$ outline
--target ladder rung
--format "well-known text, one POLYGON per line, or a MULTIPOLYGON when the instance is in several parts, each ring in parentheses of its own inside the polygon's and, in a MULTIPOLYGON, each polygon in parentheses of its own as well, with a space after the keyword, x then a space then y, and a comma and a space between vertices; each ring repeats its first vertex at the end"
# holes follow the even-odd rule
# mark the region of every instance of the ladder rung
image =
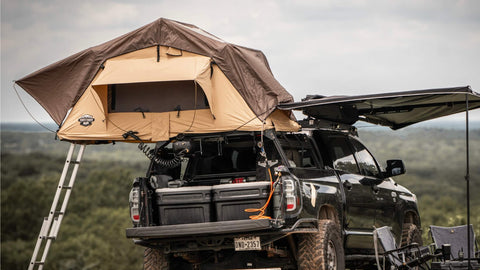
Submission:
POLYGON ((49 218, 45 217, 40 231, 39 237, 41 238, 45 238, 47 236, 48 232, 48 222, 49 224, 48 219, 49 218))
POLYGON ((63 202, 61 211, 56 211, 58 202, 61 198, 62 189, 72 190, 80 163, 86 145, 80 145, 80 148, 78 152, 76 161, 71 160, 75 151, 76 145, 72 143, 68 152, 64 167, 61 175, 48 217, 45 217, 39 234, 39 240, 38 238, 30 261, 29 270, 33 270, 37 265, 39 270, 43 269, 45 262, 52 240, 55 240, 58 234, 63 217, 67 206, 71 191, 64 192, 63 202), (71 172, 69 185, 63 183, 68 174, 70 170, 71 172), (40 250, 42 250, 43 245, 43 254, 41 260, 37 262, 37 257, 40 250), (72 172, 70 164, 74 164, 75 165, 72 172), (46 239, 49 240, 42 241, 46 239))
POLYGON ((60 225, 58 224, 60 223, 58 218, 55 218, 52 225, 48 239, 56 239, 59 229, 60 225))

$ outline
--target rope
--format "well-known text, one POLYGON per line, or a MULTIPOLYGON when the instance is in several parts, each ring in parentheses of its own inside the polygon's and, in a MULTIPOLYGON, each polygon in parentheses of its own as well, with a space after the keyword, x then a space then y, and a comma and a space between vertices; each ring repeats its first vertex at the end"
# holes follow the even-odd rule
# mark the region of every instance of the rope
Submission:
MULTIPOLYGON (((248 212, 260 212, 256 215, 249 216, 249 218, 254 220, 263 219, 272 219, 271 217, 267 216, 264 215, 267 208, 271 200, 273 194, 275 190, 274 185, 274 184, 270 168, 268 168, 268 170, 270 178, 270 193, 268 198, 264 206, 258 209, 246 209, 243 211, 248 212)), ((279 173, 275 182, 275 183, 280 179, 281 173, 279 173)))
MULTIPOLYGON (((257 116, 254 116, 254 117, 244 123, 233 130, 230 132, 234 132, 237 131, 244 126, 248 124, 254 120, 258 118, 259 119, 261 119, 257 116)), ((265 124, 265 120, 261 120, 262 122, 262 130, 264 129, 263 125, 265 124)), ((269 111, 271 109, 269 109, 265 111, 260 115, 262 115, 269 111)))
POLYGON ((26 111, 35 122, 42 127, 47 130, 53 133, 57 133, 56 132, 50 129, 39 122, 32 114, 28 109, 27 107, 20 96, 15 86, 15 80, 13 83, 13 88, 19 100, 26 111))

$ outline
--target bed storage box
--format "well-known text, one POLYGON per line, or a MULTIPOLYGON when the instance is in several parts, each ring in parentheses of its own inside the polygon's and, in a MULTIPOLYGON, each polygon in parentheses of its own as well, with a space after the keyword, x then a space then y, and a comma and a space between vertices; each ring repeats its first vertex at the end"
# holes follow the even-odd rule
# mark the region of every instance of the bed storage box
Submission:
MULTIPOLYGON (((250 208, 257 209, 263 207, 266 202, 270 192, 270 182, 265 182, 260 182, 240 183, 232 184, 216 185, 212 187, 213 201, 215 206, 216 218, 217 221, 223 221, 234 220, 249 219, 249 216, 258 214, 258 212, 246 212, 243 210, 250 208)), ((270 211, 266 210, 265 215, 270 215, 270 211)))
POLYGON ((160 221, 160 225, 168 225, 181 224, 211 222, 211 186, 196 186, 194 187, 164 188, 156 189, 156 200, 159 211, 160 221))

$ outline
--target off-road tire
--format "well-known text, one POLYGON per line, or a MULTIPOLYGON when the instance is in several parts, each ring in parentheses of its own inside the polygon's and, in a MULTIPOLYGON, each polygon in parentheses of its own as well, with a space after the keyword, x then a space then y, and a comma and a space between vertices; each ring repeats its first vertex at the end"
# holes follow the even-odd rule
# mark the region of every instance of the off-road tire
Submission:
POLYGON ((167 255, 162 251, 164 250, 158 249, 146 248, 144 252, 144 270, 169 270, 169 259, 167 255))
MULTIPOLYGON (((415 224, 409 223, 405 223, 403 226, 402 230, 401 247, 406 246, 413 243, 417 243, 419 246, 423 246, 423 242, 420 230, 418 228, 415 224)), ((421 268, 417 266, 410 268, 413 270, 417 270, 421 269, 421 268)), ((409 258, 406 258, 407 261, 409 261, 409 258)))
POLYGON ((298 241, 297 264, 299 270, 343 270, 345 267, 344 252, 340 231, 338 224, 331 220, 319 220, 319 233, 298 234, 298 241))
POLYGON ((420 230, 418 228, 415 224, 409 223, 405 223, 404 225, 403 223, 402 234, 401 243, 401 247, 408 245, 412 243, 416 243, 420 246, 422 246, 423 242, 420 230))

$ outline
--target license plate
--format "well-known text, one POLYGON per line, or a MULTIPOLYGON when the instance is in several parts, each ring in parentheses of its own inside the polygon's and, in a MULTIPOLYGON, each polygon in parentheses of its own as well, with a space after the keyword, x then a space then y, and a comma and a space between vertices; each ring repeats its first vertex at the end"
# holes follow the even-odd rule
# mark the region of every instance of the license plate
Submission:
POLYGON ((251 236, 247 237, 244 237, 234 238, 235 250, 236 251, 259 250, 261 250, 260 239, 260 237, 256 236, 251 236))

